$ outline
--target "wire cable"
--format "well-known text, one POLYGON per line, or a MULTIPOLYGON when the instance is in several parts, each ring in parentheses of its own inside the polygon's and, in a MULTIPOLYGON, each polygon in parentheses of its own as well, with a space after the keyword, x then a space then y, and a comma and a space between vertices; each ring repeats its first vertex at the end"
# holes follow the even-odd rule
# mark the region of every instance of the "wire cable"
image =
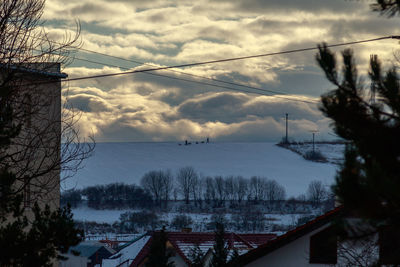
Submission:
MULTIPOLYGON (((230 58, 191 63, 169 66, 161 67, 146 69, 115 73, 96 75, 80 77, 65 79, 61 81, 76 81, 88 79, 100 78, 116 76, 132 74, 137 73, 147 72, 161 70, 165 70, 175 68, 180 68, 212 64, 233 61, 255 58, 277 55, 285 54, 302 52, 314 50, 318 49, 318 47, 310 47, 306 48, 296 49, 277 52, 273 52, 264 54, 253 55, 247 56, 230 58)), ((382 40, 387 39, 400 39, 400 36, 395 36, 392 35, 376 38, 364 40, 350 42, 334 44, 330 45, 326 45, 326 47, 334 47, 364 43, 382 40)))
MULTIPOLYGON (((194 83, 210 86, 237 91, 262 95, 271 96, 288 100, 293 101, 302 102, 310 104, 315 104, 319 103, 318 101, 306 100, 297 99, 293 96, 289 95, 289 94, 271 90, 254 87, 236 83, 224 81, 193 74, 192 76, 219 82, 237 86, 246 87, 255 90, 267 93, 267 94, 235 88, 232 87, 198 81, 185 79, 183 78, 173 77, 166 75, 158 74, 150 72, 145 72, 145 74, 156 76, 177 80, 194 83), (285 97, 280 95, 285 95, 285 97), (277 94, 279 95, 272 95, 277 94)), ((129 68, 124 67, 106 63, 75 57, 73 59, 91 63, 98 64, 104 66, 114 67, 122 69, 128 70, 129 68)))
MULTIPOLYGON (((200 62, 177 65, 138 70, 106 74, 87 76, 65 79, 60 80, 63 82, 76 81, 90 79, 108 77, 124 75, 138 73, 142 73, 160 70, 170 70, 174 68, 180 68, 184 67, 202 65, 231 61, 247 59, 252 58, 263 57, 282 54, 294 53, 315 50, 319 47, 310 47, 308 48, 296 49, 257 55, 248 56, 215 60, 200 62)), ((370 39, 363 40, 334 44, 330 45, 326 45, 326 47, 336 47, 340 46, 371 42, 376 41, 387 39, 400 39, 400 36, 396 35, 391 35, 370 39)), ((135 63, 140 64, 139 62, 105 54, 82 48, 74 47, 74 48, 92 52, 132 62, 137 62, 135 63)), ((31 84, 39 84, 52 83, 57 81, 40 81, 31 84)))

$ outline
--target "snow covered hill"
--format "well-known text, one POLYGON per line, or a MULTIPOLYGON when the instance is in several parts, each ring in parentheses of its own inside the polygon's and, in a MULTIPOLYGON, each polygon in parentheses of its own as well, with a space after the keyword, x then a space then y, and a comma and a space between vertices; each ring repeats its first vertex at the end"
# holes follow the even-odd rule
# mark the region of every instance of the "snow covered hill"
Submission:
POLYGON ((307 161, 299 155, 288 150, 278 147, 273 143, 220 143, 194 144, 186 146, 175 143, 97 143, 94 156, 87 160, 83 169, 74 177, 62 182, 62 190, 74 188, 81 188, 98 184, 107 184, 117 182, 129 184, 139 184, 142 176, 147 172, 152 170, 169 169, 174 173, 181 167, 190 166, 194 167, 199 174, 212 176, 217 175, 241 175, 249 178, 254 175, 261 176, 276 180, 286 188, 287 196, 296 196, 306 192, 309 182, 313 180, 319 180, 328 186, 333 182, 337 166, 333 164, 326 164, 307 161))

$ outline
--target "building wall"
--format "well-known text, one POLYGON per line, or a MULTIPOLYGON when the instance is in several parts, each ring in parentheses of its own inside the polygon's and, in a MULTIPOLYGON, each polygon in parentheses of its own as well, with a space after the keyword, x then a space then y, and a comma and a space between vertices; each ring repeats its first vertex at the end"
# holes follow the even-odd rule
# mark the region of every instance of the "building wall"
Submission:
MULTIPOLYGON (((15 104, 11 106, 15 108, 14 113, 20 115, 12 117, 18 124, 18 119, 23 125, 20 134, 12 140, 12 144, 5 153, 12 154, 14 159, 11 170, 16 176, 18 180, 14 185, 17 191, 24 195, 24 209, 29 221, 33 216, 32 208, 35 201, 43 208, 47 203, 52 210, 59 208, 60 198, 60 156, 61 134, 61 85, 60 78, 56 75, 44 75, 44 72, 52 72, 56 74, 60 72, 60 64, 53 64, 42 63, 40 64, 32 64, 29 68, 37 68, 41 69, 41 73, 34 73, 27 71, 18 72, 13 80, 16 90, 14 96, 15 104), (28 183, 26 183, 25 177, 35 177, 28 183), (44 171, 51 168, 51 171, 44 171), (43 138, 36 138, 39 136, 43 138)), ((63 266, 81 266, 82 259, 78 258, 73 259, 73 264, 63 266)), ((59 266, 59 261, 55 258, 52 266, 59 266)), ((5 76, 1 72, 0 79, 5 76)), ((14 220, 10 216, 7 221, 14 220)))
POLYGON ((248 264, 245 266, 254 267, 262 267, 266 266, 271 267, 279 267, 283 266, 288 267, 305 267, 310 266, 314 267, 327 266, 331 266, 333 265, 319 264, 309 264, 309 257, 310 237, 323 229, 328 226, 320 228, 305 235, 292 242, 260 258, 255 261, 248 264))
MULTIPOLYGON (((61 267, 87 267, 88 258, 80 256, 76 256, 69 254, 63 254, 61 255, 69 259, 66 260, 62 260, 60 261, 58 266, 61 267)), ((57 266, 56 264, 53 266, 57 266)))
MULTIPOLYGON (((20 183, 25 184, 22 177, 31 177, 36 175, 23 191, 25 195, 29 191, 30 196, 25 200, 31 200, 25 203, 27 215, 31 213, 29 208, 37 201, 40 206, 47 204, 53 209, 59 208, 60 192, 60 156, 61 134, 61 83, 59 78, 46 76, 41 74, 23 73, 19 73, 18 76, 23 86, 17 85, 19 95, 25 104, 20 107, 25 110, 21 110, 16 111, 22 115, 25 111, 32 114, 23 118, 23 127, 19 136, 16 138, 15 143, 11 149, 17 152, 21 160, 17 167, 14 163, 14 171, 20 179, 20 183), (25 100, 29 97, 29 101, 25 100)), ((55 65, 37 64, 33 66, 45 71, 50 71, 56 73, 60 71, 59 63, 55 65)))

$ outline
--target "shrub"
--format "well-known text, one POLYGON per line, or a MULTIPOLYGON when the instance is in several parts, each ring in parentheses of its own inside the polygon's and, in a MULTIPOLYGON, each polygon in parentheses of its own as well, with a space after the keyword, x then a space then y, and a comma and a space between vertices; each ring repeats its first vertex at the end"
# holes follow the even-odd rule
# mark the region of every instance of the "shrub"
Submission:
POLYGON ((310 150, 311 151, 307 151, 304 156, 305 159, 314 161, 323 162, 327 162, 327 160, 323 155, 322 153, 318 151, 314 151, 310 150))
POLYGON ((183 228, 187 228, 193 224, 193 221, 190 216, 184 215, 178 215, 174 217, 171 223, 171 227, 177 230, 181 230, 183 228))
POLYGON ((124 231, 132 231, 134 232, 139 230, 137 229, 148 230, 153 230, 159 226, 160 224, 159 218, 154 212, 146 211, 141 211, 137 212, 126 212, 120 215, 120 229, 124 231))

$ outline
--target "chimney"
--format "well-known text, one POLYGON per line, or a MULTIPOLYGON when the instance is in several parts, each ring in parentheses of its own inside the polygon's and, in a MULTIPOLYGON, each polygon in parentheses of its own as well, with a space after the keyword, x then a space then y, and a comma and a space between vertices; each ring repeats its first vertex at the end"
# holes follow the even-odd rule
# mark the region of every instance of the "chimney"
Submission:
POLYGON ((192 228, 186 227, 187 228, 182 228, 181 231, 183 233, 191 233, 192 232, 192 228))

